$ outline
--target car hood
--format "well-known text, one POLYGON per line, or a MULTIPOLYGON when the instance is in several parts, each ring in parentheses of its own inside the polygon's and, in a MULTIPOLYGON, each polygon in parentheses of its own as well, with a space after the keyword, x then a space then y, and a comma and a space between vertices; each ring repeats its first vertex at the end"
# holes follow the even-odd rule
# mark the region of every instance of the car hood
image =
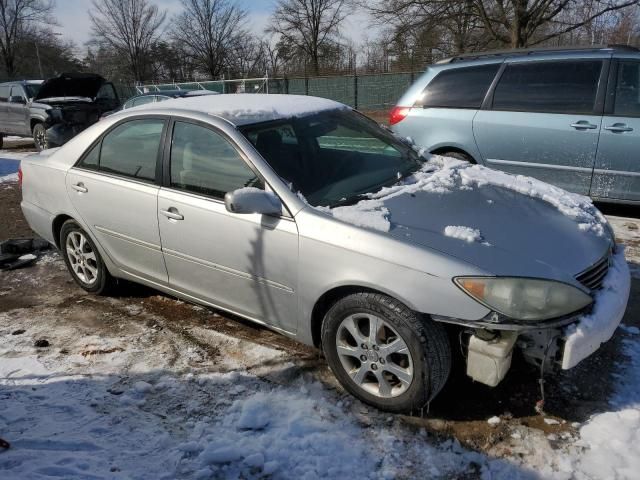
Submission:
POLYGON ((421 191, 401 194, 382 201, 388 212, 389 234, 402 241, 431 248, 463 260, 491 274, 498 275, 549 278, 572 283, 575 276, 601 259, 612 245, 612 238, 609 230, 605 228, 598 233, 581 229, 579 223, 546 201, 493 185, 485 185, 479 187, 455 190, 443 193, 421 191), (481 237, 473 241, 452 237, 444 233, 447 227, 465 227, 479 231, 481 237))
POLYGON ((54 98, 58 101, 62 98, 69 97, 73 97, 76 102, 78 98, 95 98, 100 88, 106 81, 101 75, 94 74, 68 73, 64 73, 56 77, 46 80, 41 86, 33 101, 42 101, 54 98))

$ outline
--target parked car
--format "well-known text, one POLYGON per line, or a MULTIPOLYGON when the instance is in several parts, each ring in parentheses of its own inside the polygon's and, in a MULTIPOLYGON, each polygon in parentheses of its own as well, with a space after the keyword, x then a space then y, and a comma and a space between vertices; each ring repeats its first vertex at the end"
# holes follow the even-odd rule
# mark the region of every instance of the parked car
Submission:
POLYGON ((0 131, 4 136, 8 134, 25 137, 33 137, 36 148, 40 151, 50 147, 60 146, 86 128, 99 120, 103 112, 112 110, 120 104, 114 85, 98 75, 79 73, 65 73, 41 83, 38 89, 38 83, 12 82, 0 85, 0 131))
POLYGON ((146 92, 129 98, 120 108, 103 114, 102 118, 104 118, 119 111, 139 106, 163 101, 175 98, 185 98, 197 96, 215 95, 219 93, 217 92, 199 89, 200 90, 169 90, 146 92))
POLYGON ((430 152, 451 155, 512 173, 528 175, 598 200, 631 203, 640 202, 640 51, 632 47, 613 47, 602 48, 518 50, 457 56, 430 66, 402 97, 391 114, 390 122, 394 131, 413 140, 430 152))
POLYGON ((24 136, 27 131, 27 136, 31 136, 31 122, 30 116, 25 113, 28 104, 32 102, 42 84, 42 80, 27 80, 23 81, 8 82, 0 84, 0 149, 3 145, 3 138, 9 135, 24 136))
POLYGON ((617 251, 610 226, 588 199, 538 182, 439 157, 426 161, 411 146, 360 113, 327 99, 289 95, 232 94, 200 98, 176 99, 119 112, 86 130, 60 149, 24 159, 21 166, 22 209, 32 229, 60 249, 73 279, 87 292, 107 293, 117 277, 138 282, 186 300, 231 312, 323 350, 331 369, 347 390, 367 403, 392 411, 419 410, 440 391, 449 376, 452 351, 466 350, 468 375, 481 382, 495 386, 507 373, 515 347, 537 365, 571 368, 611 337, 626 309, 630 280, 623 252, 617 251), (449 338, 464 339, 452 348, 449 338))

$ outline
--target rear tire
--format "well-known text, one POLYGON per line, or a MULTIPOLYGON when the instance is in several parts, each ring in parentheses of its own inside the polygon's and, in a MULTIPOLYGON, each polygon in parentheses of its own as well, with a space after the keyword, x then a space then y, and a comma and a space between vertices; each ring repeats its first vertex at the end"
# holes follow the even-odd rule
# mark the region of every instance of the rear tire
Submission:
POLYGON ((34 143, 36 148, 39 152, 45 150, 49 148, 49 142, 48 142, 46 130, 43 123, 36 123, 33 128, 33 135, 34 143))
POLYGON ((3 144, 4 134, 0 134, 0 149, 2 149, 3 148, 3 144))
POLYGON ((105 295, 109 293, 115 284, 115 280, 108 271, 94 243, 89 236, 75 220, 67 220, 62 226, 60 234, 60 242, 61 250, 65 263, 75 282, 82 288, 88 292, 100 295, 105 295))
POLYGON ((326 314, 322 326, 322 348, 332 371, 346 390, 359 399, 379 409, 391 412, 418 412, 439 393, 449 376, 451 365, 451 351, 447 335, 442 326, 424 318, 393 298, 379 293, 362 292, 350 295, 335 303, 326 314))

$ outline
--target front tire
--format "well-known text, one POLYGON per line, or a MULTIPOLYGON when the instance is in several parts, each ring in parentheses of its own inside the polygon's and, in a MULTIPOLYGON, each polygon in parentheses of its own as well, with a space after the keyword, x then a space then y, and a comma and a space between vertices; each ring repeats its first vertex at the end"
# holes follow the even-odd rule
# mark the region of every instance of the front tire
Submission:
POLYGON ((451 366, 451 353, 447 334, 441 326, 424 318, 393 298, 382 294, 363 292, 350 295, 340 300, 331 307, 325 316, 322 327, 322 343, 325 356, 332 371, 346 390, 361 400, 382 410, 393 412, 418 412, 439 393, 448 378, 451 366))
POLYGON ((452 158, 474 164, 476 163, 474 159, 470 156, 465 153, 457 151, 446 151, 438 154, 440 155, 440 156, 452 158))
POLYGON ((49 148, 49 144, 47 136, 46 130, 43 123, 37 123, 33 128, 33 135, 34 143, 36 148, 39 152, 45 150, 49 148))
POLYGON ((114 279, 109 273, 94 243, 86 232, 73 220, 67 220, 62 226, 60 234, 60 246, 65 263, 75 282, 82 288, 88 292, 100 295, 108 293, 114 285, 114 279))

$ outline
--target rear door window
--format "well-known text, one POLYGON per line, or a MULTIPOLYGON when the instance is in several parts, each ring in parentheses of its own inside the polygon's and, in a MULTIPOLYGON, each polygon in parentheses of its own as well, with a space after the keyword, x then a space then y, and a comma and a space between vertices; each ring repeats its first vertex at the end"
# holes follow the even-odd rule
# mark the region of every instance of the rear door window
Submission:
POLYGON ((493 101, 493 110, 499 110, 569 114, 593 114, 595 106, 599 80, 603 64, 601 60, 583 60, 565 61, 528 62, 508 64, 505 69, 495 89, 493 101))
POLYGON ((634 61, 620 61, 618 65, 614 109, 614 115, 633 117, 640 117, 640 62, 634 61))
POLYGON ((140 119, 129 121, 118 126, 105 135, 101 143, 97 145, 80 161, 79 166, 115 174, 146 181, 154 181, 156 177, 156 168, 159 150, 165 121, 160 119, 140 119))
POLYGON ((490 86, 501 64, 494 64, 471 67, 457 68, 440 72, 427 86, 415 105, 427 108, 462 108, 479 109, 490 86))

